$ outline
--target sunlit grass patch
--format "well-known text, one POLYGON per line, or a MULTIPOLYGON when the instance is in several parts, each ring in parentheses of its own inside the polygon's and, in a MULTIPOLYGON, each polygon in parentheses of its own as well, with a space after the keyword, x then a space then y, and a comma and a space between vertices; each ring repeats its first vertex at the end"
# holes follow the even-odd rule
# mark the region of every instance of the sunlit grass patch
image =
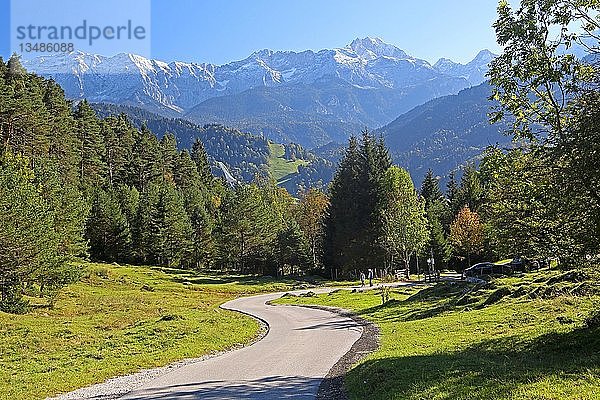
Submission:
POLYGON ((586 321, 600 298, 591 278, 555 271, 543 271, 520 276, 497 279, 485 286, 460 282, 396 289, 392 293, 392 301, 383 306, 377 291, 358 293, 342 291, 313 298, 289 297, 276 301, 291 304, 315 303, 351 309, 379 325, 381 332, 381 348, 349 371, 346 382, 353 399, 445 399, 600 399, 600 329, 586 327, 586 321), (589 285, 584 295, 580 290, 583 284, 589 285))
POLYGON ((238 296, 267 291, 286 290, 297 285, 296 281, 253 277, 204 275, 182 270, 97 264, 88 264, 83 280, 62 291, 53 309, 40 307, 25 315, 0 314, 0 398, 15 400, 43 399, 48 396, 103 381, 111 377, 180 360, 230 348, 234 345, 251 341, 257 334, 260 325, 252 318, 217 308, 220 304, 238 296))

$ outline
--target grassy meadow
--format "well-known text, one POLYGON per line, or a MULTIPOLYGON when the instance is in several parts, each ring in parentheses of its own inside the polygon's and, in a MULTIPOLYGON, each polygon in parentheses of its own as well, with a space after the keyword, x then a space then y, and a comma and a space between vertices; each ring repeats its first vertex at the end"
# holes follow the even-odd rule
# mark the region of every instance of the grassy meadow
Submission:
POLYGON ((0 312, 0 400, 35 400, 103 381, 108 378, 222 350, 253 340, 259 331, 259 324, 250 317, 217 308, 220 304, 236 297, 261 292, 291 289, 299 282, 236 276, 221 277, 198 275, 185 271, 170 269, 93 264, 89 264, 84 278, 61 292, 54 308, 50 309, 41 304, 26 315, 13 315, 0 312))
POLYGON ((304 160, 288 160, 284 158, 285 153, 285 149, 284 145, 272 143, 269 144, 271 155, 269 159, 269 169, 274 179, 279 183, 283 183, 285 177, 291 174, 297 173, 299 165, 306 165, 309 163, 304 160))
POLYGON ((589 400, 600 398, 600 330, 597 315, 595 323, 589 319, 593 309, 600 310, 600 298, 596 280, 582 272, 543 271, 518 277, 496 279, 486 286, 475 285, 464 282, 448 282, 430 286, 422 285, 392 290, 391 301, 382 307, 378 290, 361 293, 342 291, 316 297, 301 297, 287 296, 275 302, 289 304, 317 304, 351 309, 379 326, 381 330, 381 348, 353 367, 345 380, 353 399, 468 400, 476 399, 589 400))

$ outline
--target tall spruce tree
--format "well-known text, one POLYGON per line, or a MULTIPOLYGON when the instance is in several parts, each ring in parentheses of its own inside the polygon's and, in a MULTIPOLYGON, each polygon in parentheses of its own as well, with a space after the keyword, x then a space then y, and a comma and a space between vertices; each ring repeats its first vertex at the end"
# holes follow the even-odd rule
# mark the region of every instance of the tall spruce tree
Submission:
POLYGON ((54 214, 54 228, 58 235, 58 248, 59 254, 65 261, 72 261, 73 257, 85 257, 87 253, 87 244, 84 238, 85 224, 89 211, 89 207, 78 188, 76 182, 72 182, 68 176, 63 175, 61 166, 55 158, 40 158, 36 164, 34 182, 38 188, 40 194, 54 214))
POLYGON ((425 201, 426 207, 437 201, 446 200, 439 186, 439 181, 434 175, 432 169, 428 169, 425 177, 422 183, 420 193, 425 201))
POLYGON ((341 161, 331 186, 330 202, 325 221, 325 262, 330 268, 346 270, 376 268, 383 265, 385 254, 378 243, 381 234, 381 230, 379 209, 382 199, 381 185, 384 174, 391 165, 390 157, 382 140, 374 137, 364 130, 360 142, 352 136, 344 157, 341 161))
POLYGON ((8 94, 2 115, 2 136, 3 148, 7 151, 27 157, 33 168, 38 156, 43 156, 47 154, 50 144, 51 129, 49 124, 50 116, 44 104, 42 87, 44 80, 39 77, 27 74, 21 65, 19 56, 13 55, 8 62, 8 67, 4 79, 4 91, 8 94))
POLYGON ((192 227, 184 206, 184 202, 180 194, 172 184, 168 183, 161 184, 159 201, 157 205, 157 215, 159 227, 159 261, 162 265, 173 266, 180 266, 185 260, 183 258, 190 255, 192 248, 192 227))
POLYGON ((428 258, 433 257, 436 267, 444 266, 450 256, 450 247, 447 240, 447 231, 449 231, 449 225, 452 219, 451 210, 448 201, 440 189, 438 179, 433 175, 433 171, 429 169, 425 177, 421 186, 421 195, 425 202, 425 207, 429 237, 428 245, 423 248, 423 254, 424 258, 428 258), (448 229, 444 229, 444 224, 448 224, 448 229))
POLYGON ((140 198, 134 225, 133 228, 133 244, 135 257, 137 261, 145 264, 158 262, 160 247, 161 222, 158 209, 158 205, 160 198, 160 186, 156 183, 149 183, 144 191, 140 192, 140 198))
POLYGON ((169 182, 173 182, 173 171, 178 158, 179 154, 177 147, 177 142, 175 136, 167 132, 160 141, 160 164, 161 172, 163 179, 169 182))
POLYGON ((173 174, 175 182, 181 193, 187 213, 189 216, 193 231, 193 249, 191 262, 197 267, 203 264, 209 264, 214 254, 214 243, 212 235, 215 222, 215 216, 211 209, 212 187, 206 185, 206 180, 202 179, 196 164, 192 159, 188 151, 184 150, 178 156, 174 164, 173 174))
POLYGON ((468 163, 463 172, 458 190, 454 199, 453 206, 455 207, 453 210, 456 215, 464 206, 468 206, 471 211, 478 211, 484 200, 484 193, 479 172, 475 165, 468 163))
POLYGON ((363 267, 358 263, 359 244, 357 239, 358 229, 358 217, 360 210, 354 197, 356 189, 359 185, 358 180, 360 156, 357 137, 351 137, 344 156, 340 162, 330 188, 330 202, 326 212, 325 223, 324 258, 326 266, 334 270, 345 268, 351 269, 363 267))
POLYGON ((191 152, 191 159, 195 162, 199 174, 201 179, 204 184, 208 184, 213 181, 213 177, 211 173, 210 165, 208 160, 208 156, 202 143, 200 139, 196 139, 192 147, 191 152))
POLYGON ((131 184, 137 188, 141 192, 147 191, 151 184, 160 178, 162 170, 160 163, 161 156, 160 151, 160 145, 156 136, 143 125, 141 129, 135 132, 135 142, 133 146, 131 165, 131 184))
POLYGON ((277 234, 277 242, 275 254, 276 260, 279 268, 283 270, 288 266, 293 274, 296 271, 305 270, 311 265, 308 247, 299 225, 293 220, 277 234))
POLYGON ((56 160, 64 180, 69 185, 75 185, 79 180, 79 167, 81 162, 80 158, 81 156, 78 150, 81 146, 78 136, 72 133, 77 129, 71 108, 71 103, 65 100, 64 93, 61 87, 53 81, 47 81, 44 85, 44 95, 43 100, 48 113, 49 123, 52 128, 49 131, 49 148, 48 153, 50 157, 56 160))

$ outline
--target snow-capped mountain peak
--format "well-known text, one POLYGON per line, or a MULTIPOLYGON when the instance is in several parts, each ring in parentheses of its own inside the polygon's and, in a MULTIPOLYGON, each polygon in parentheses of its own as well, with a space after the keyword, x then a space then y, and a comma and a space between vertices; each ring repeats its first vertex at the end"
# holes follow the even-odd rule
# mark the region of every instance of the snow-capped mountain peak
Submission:
POLYGON ((493 59, 497 57, 497 55, 496 55, 487 49, 484 49, 479 52, 476 56, 469 64, 482 65, 486 65, 490 63, 493 59))
MULTIPOLYGON (((62 86, 68 97, 76 99, 85 98, 93 102, 106 102, 139 106, 149 109, 167 109, 182 113, 209 99, 229 95, 237 95, 248 90, 262 87, 267 88, 297 85, 312 85, 318 87, 339 88, 345 85, 360 89, 413 90, 421 85, 429 87, 427 96, 448 94, 483 81, 488 62, 494 56, 488 51, 481 52, 472 63, 463 65, 444 59, 432 66, 426 61, 412 57, 396 46, 386 43, 379 38, 366 37, 356 39, 344 47, 316 52, 311 50, 299 52, 288 51, 258 50, 242 60, 220 65, 174 61, 168 63, 143 57, 135 54, 123 53, 109 57, 79 52, 40 57, 24 62, 24 66, 30 71, 53 78, 62 86)), ((339 100, 334 97, 323 101, 334 104, 339 100)))
POLYGON ((489 63, 497 56, 490 51, 486 49, 479 52, 474 59, 466 64, 460 64, 446 58, 441 58, 432 66, 437 70, 445 74, 458 77, 463 77, 468 80, 471 84, 476 85, 484 81, 486 78, 485 76, 488 70, 489 63))
POLYGON ((405 59, 410 58, 404 51, 391 44, 388 44, 379 38, 364 37, 366 38, 356 38, 346 47, 351 50, 364 60, 372 60, 381 57, 388 57, 400 59, 405 59))

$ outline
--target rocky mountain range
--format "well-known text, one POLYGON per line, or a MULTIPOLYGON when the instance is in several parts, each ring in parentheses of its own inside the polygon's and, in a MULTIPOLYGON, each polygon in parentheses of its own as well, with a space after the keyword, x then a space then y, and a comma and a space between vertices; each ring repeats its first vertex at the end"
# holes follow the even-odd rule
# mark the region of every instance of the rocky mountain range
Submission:
POLYGON ((365 127, 376 128, 392 121, 399 115, 429 100, 458 92, 482 82, 488 63, 495 56, 488 51, 483 51, 470 63, 463 65, 443 59, 433 65, 409 55, 400 49, 377 38, 355 39, 343 48, 301 52, 260 50, 243 60, 221 65, 202 63, 163 62, 129 54, 120 54, 109 57, 78 52, 36 58, 24 63, 27 70, 55 79, 64 89, 67 97, 74 99, 86 98, 92 102, 136 106, 165 116, 184 118, 199 124, 218 123, 234 127, 281 142, 296 142, 308 148, 324 145, 332 141, 341 141, 365 127))

